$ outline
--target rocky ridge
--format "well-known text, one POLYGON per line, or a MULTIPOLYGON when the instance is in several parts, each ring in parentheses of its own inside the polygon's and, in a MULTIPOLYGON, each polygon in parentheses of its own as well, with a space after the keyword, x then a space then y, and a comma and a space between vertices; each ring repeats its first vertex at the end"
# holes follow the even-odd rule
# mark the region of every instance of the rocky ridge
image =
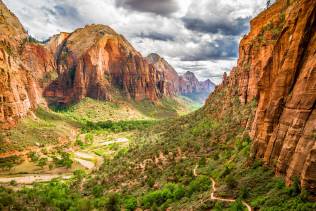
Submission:
MULTIPOLYGON (((287 184, 291 183, 295 177, 299 178, 302 187, 307 189, 312 193, 316 193, 316 112, 315 108, 316 94, 316 0, 301 0, 293 1, 279 0, 268 9, 264 11, 251 21, 251 32, 243 38, 240 44, 238 64, 231 72, 229 77, 225 77, 223 82, 214 92, 219 92, 225 89, 229 90, 229 97, 238 96, 242 105, 257 101, 257 107, 254 119, 244 124, 248 128, 253 141, 251 156, 255 159, 262 159, 265 164, 274 167, 276 175, 285 175, 287 184)), ((223 113, 226 107, 223 106, 223 113)), ((212 96, 208 100, 212 100, 212 96)))
POLYGON ((29 36, 16 16, 0 1, 0 99, 0 128, 11 128, 17 120, 27 115, 37 108, 39 104, 51 104, 62 106, 77 102, 86 97, 102 100, 112 100, 118 95, 137 101, 148 100, 155 102, 165 96, 170 97, 177 95, 179 83, 177 72, 164 60, 159 59, 159 64, 144 57, 122 36, 108 26, 91 24, 78 29, 71 33, 61 33, 52 37, 46 43, 40 42, 29 36))
POLYGON ((164 81, 163 85, 164 89, 164 93, 171 95, 179 95, 190 96, 201 95, 198 101, 203 102, 214 89, 216 85, 212 81, 208 79, 204 81, 199 81, 193 72, 187 71, 184 75, 179 75, 169 63, 165 59, 161 57, 157 54, 151 54, 145 59, 151 64, 160 72, 164 74, 164 81))

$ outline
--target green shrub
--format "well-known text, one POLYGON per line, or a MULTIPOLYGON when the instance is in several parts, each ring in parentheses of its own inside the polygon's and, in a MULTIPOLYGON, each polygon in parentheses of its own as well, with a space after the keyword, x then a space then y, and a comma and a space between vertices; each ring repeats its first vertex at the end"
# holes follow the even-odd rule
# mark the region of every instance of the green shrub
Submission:
POLYGON ((66 152, 62 152, 61 154, 61 158, 60 159, 56 157, 53 157, 54 162, 56 166, 60 167, 64 167, 71 168, 71 167, 73 163, 73 162, 70 158, 70 154, 66 152))
POLYGON ((15 165, 17 165, 23 162, 22 158, 15 155, 12 156, 4 158, 0 158, 0 169, 10 169, 15 165))
POLYGON ((235 179, 233 175, 228 175, 227 177, 226 175, 225 182, 229 188, 233 188, 237 187, 238 183, 235 179))
POLYGON ((46 158, 40 158, 37 163, 38 166, 42 167, 46 165, 47 165, 48 159, 49 158, 44 157, 46 158))
POLYGON ((92 190, 92 192, 95 197, 99 197, 103 195, 103 191, 104 189, 102 185, 95 185, 92 190))
POLYGON ((298 177, 294 177, 291 185, 288 189, 287 191, 290 196, 296 196, 300 194, 301 192, 300 182, 298 177))
POLYGON ((170 183, 168 183, 160 190, 150 192, 146 194, 142 197, 142 204, 145 208, 149 208, 156 205, 159 206, 160 206, 167 202, 168 200, 168 203, 181 199, 185 194, 185 190, 183 186, 178 184, 170 183))
POLYGON ((85 143, 86 145, 90 145, 93 144, 94 137, 92 133, 87 133, 85 136, 85 143))
POLYGON ((39 160, 39 157, 36 152, 30 152, 29 151, 28 156, 31 160, 33 162, 35 162, 39 160))
POLYGON ((131 196, 130 197, 126 197, 123 201, 124 208, 128 211, 132 211, 136 209, 137 205, 137 199, 135 197, 131 196))
POLYGON ((241 201, 242 200, 238 200, 238 199, 230 205, 229 210, 234 211, 244 211, 244 206, 241 201))
POLYGON ((206 176, 198 176, 197 178, 191 181, 188 187, 188 194, 191 195, 195 192, 205 191, 209 189, 210 189, 211 182, 209 178, 206 176))

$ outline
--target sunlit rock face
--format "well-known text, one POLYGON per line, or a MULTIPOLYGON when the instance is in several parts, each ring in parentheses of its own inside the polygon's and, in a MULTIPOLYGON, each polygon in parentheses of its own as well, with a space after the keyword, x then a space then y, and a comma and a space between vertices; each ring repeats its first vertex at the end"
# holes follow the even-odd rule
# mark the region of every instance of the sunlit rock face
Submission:
POLYGON ((15 120, 25 116, 41 102, 41 93, 42 85, 39 80, 47 72, 54 70, 54 62, 50 53, 45 47, 29 42, 30 38, 15 15, 9 11, 7 7, 0 0, 0 128, 7 128, 15 124, 15 120), (35 59, 33 61, 29 60, 29 58, 35 59))
POLYGON ((158 71, 141 56, 125 38, 117 33, 107 26, 101 25, 89 25, 85 27, 77 30, 67 36, 62 34, 56 37, 47 45, 52 45, 51 49, 55 49, 55 56, 59 78, 46 89, 45 96, 49 97, 52 101, 57 101, 60 103, 67 104, 72 101, 77 101, 87 96, 101 100, 111 100, 118 90, 129 99, 134 99, 137 101, 148 99, 154 101, 158 100, 164 93, 164 88, 160 82, 164 80, 163 74, 158 71), (61 40, 58 47, 55 40, 61 40), (63 35, 63 39, 58 37, 63 35))
POLYGON ((123 37, 107 26, 101 25, 90 25, 76 30, 72 33, 61 33, 52 37, 45 43, 40 43, 29 36, 15 15, 0 1, 0 84, 0 128, 7 128, 12 127, 20 119, 37 108, 39 104, 47 105, 47 103, 66 105, 80 100, 86 97, 102 100, 112 100, 115 95, 125 96, 127 100, 141 101, 145 99, 155 102, 164 96, 174 96, 176 91, 172 91, 169 87, 176 86, 167 82, 164 73, 157 69, 151 64, 123 37))
POLYGON ((262 159, 266 164, 274 167, 276 174, 284 174, 289 185, 294 177, 300 178, 301 185, 314 193, 316 192, 316 113, 315 109, 316 93, 316 1, 304 0, 292 1, 280 0, 268 9, 264 11, 251 21, 251 32, 243 38, 240 44, 238 65, 230 74, 219 87, 217 91, 224 88, 230 88, 232 96, 237 95, 243 104, 256 100, 258 104, 254 120, 247 125, 252 125, 250 133, 253 140, 252 153, 253 158, 262 159))
POLYGON ((208 96, 215 88, 215 84, 209 79, 202 82, 198 80, 193 72, 188 71, 184 75, 180 76, 170 64, 164 59, 157 54, 151 54, 145 59, 151 64, 155 67, 158 72, 162 73, 164 79, 162 83, 163 91, 164 95, 182 95, 190 97, 195 98, 195 100, 200 102, 204 102, 208 96))

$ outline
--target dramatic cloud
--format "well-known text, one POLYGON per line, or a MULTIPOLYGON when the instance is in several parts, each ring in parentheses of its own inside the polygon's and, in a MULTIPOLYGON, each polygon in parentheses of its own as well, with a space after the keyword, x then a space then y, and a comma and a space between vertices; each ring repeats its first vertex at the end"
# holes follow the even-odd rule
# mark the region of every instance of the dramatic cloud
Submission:
POLYGON ((237 54, 238 44, 236 40, 232 38, 222 38, 224 39, 219 39, 209 42, 204 45, 198 46, 198 47, 194 52, 182 57, 181 56, 181 60, 186 61, 203 61, 213 59, 211 60, 222 59, 229 59, 236 58, 237 54))
POLYGON ((165 41, 175 41, 175 36, 173 35, 160 33, 158 32, 142 32, 136 36, 139 36, 137 37, 143 38, 147 38, 152 40, 165 41))
POLYGON ((178 1, 172 0, 124 0, 116 0, 116 5, 119 7, 123 7, 127 9, 135 10, 141 12, 147 12, 154 13, 160 15, 169 15, 175 12, 179 9, 177 2, 178 1))
POLYGON ((241 38, 249 30, 249 20, 261 11, 265 6, 266 0, 227 0, 223 1, 215 0, 102 0, 44 0, 3 0, 7 5, 18 17, 30 34, 40 40, 44 40, 62 31, 73 32, 76 28, 95 23, 108 25, 120 34, 124 35, 134 46, 138 50, 145 56, 152 52, 160 54, 181 74, 189 70, 195 73, 199 79, 203 80, 209 78, 219 84, 223 72, 230 70, 235 65, 238 54, 238 44, 241 38))
POLYGON ((235 36, 240 35, 244 33, 248 30, 249 26, 250 17, 244 18, 237 18, 233 20, 222 20, 221 22, 212 20, 208 21, 205 21, 201 19, 195 18, 189 18, 185 17, 182 19, 186 27, 191 30, 206 33, 229 35, 233 35, 235 36))

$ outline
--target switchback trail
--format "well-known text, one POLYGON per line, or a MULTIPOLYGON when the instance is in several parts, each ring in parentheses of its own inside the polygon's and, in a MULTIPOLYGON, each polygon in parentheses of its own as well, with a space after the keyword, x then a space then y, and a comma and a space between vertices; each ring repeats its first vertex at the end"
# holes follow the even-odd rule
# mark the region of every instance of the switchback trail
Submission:
MULTIPOLYGON (((215 180, 211 177, 210 178, 212 182, 212 188, 211 197, 210 199, 214 201, 232 202, 234 202, 237 200, 233 199, 227 199, 219 197, 217 197, 215 196, 216 188, 216 184, 215 180)), ((243 205, 247 207, 248 211, 253 211, 253 210, 249 204, 242 200, 243 205)), ((198 166, 197 164, 193 170, 193 174, 196 178, 198 175, 196 171, 198 167, 198 166)))

